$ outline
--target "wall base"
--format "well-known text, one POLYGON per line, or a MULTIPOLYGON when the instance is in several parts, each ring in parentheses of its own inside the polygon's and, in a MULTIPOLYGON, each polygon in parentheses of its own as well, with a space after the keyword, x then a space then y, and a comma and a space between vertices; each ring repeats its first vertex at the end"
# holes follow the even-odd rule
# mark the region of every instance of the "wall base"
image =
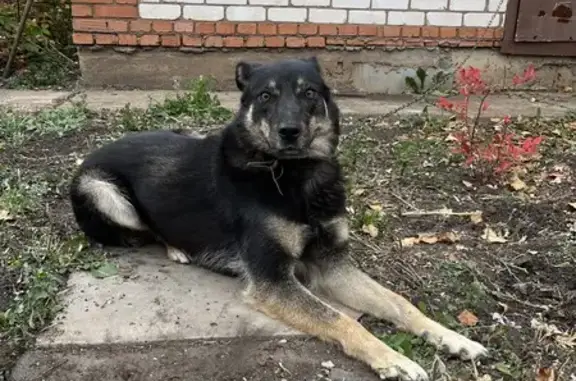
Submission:
MULTIPOLYGON (((234 80, 234 67, 240 60, 260 62, 284 58, 316 55, 322 64, 328 82, 336 92, 344 94, 401 94, 407 92, 405 81, 406 76, 415 76, 415 70, 419 67, 425 68, 431 77, 438 71, 450 72, 468 57, 466 64, 484 69, 484 78, 491 84, 505 88, 510 85, 514 74, 521 72, 528 64, 534 64, 537 71, 537 78, 534 89, 552 91, 565 91, 576 86, 576 61, 572 59, 505 56, 492 49, 447 49, 361 50, 357 51, 301 49, 276 51, 270 50, 185 51, 160 48, 152 49, 128 48, 80 48, 79 53, 83 82, 88 87, 103 87, 153 89, 185 89, 188 81, 201 75, 215 77, 215 90, 224 91, 236 90, 234 80)), ((452 86, 450 79, 444 88, 452 86)))

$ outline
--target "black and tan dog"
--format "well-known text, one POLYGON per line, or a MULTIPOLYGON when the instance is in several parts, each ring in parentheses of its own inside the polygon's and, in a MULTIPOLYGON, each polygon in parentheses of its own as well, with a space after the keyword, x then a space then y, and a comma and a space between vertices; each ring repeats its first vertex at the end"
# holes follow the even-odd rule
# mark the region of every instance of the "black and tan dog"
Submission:
POLYGON ((427 374, 419 365, 388 347, 354 320, 321 301, 313 292, 320 291, 350 308, 393 322, 400 328, 425 338, 430 342, 464 358, 474 358, 487 352, 484 347, 426 317, 404 298, 380 285, 351 264, 347 255, 348 229, 345 213, 346 198, 342 171, 335 156, 339 137, 339 111, 323 78, 317 61, 313 58, 288 60, 265 64, 237 64, 236 82, 242 92, 241 105, 234 120, 219 133, 206 137, 166 131, 134 133, 96 150, 83 162, 72 183, 71 198, 77 222, 90 239, 106 245, 121 245, 156 241, 165 244, 169 258, 182 263, 191 262, 218 272, 241 276, 245 282, 245 300, 258 310, 297 329, 328 341, 339 343, 347 354, 368 364, 383 378, 397 378, 403 380, 428 380, 427 374))

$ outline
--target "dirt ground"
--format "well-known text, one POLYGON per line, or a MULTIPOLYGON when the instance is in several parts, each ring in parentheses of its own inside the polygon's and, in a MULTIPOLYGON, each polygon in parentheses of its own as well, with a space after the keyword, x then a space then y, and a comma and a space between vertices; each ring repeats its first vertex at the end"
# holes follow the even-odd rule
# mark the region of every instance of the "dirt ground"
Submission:
MULTIPOLYGON (((415 119, 350 118, 345 120, 341 159, 348 174, 353 253, 359 265, 377 280, 407 297, 428 314, 443 323, 489 346, 491 357, 477 364, 449 361, 418 339, 396 331, 392 326, 366 317, 362 322, 391 346, 419 362, 427 369, 441 369, 435 380, 461 379, 468 380, 488 376, 495 380, 533 380, 540 368, 552 368, 564 381, 576 379, 576 218, 574 178, 576 169, 576 132, 571 121, 521 122, 516 127, 525 132, 535 131, 546 136, 541 159, 522 176, 527 187, 517 191, 493 182, 480 182, 450 156, 447 121, 415 119), (406 247, 405 239, 427 233, 437 240, 406 247), (488 227, 503 242, 493 243, 483 237, 488 227), (472 323, 461 319, 463 310, 478 319, 472 323), (480 221, 466 213, 481 211, 480 221), (437 238, 448 233, 451 238, 444 242, 437 238)), ((236 343, 221 344, 207 343, 199 348, 187 342, 170 349, 164 358, 156 358, 155 346, 72 350, 72 363, 80 352, 91 365, 60 364, 61 353, 35 353, 56 368, 31 370, 47 380, 63 380, 58 373, 70 365, 83 372, 81 380, 104 379, 99 375, 103 368, 110 374, 109 380, 319 380, 326 376, 317 361, 333 360, 343 372, 343 381, 351 363, 315 341, 280 346, 269 342, 246 347, 236 343), (225 358, 210 359, 217 351, 215 346, 227 347, 225 358), (310 361, 303 363, 300 355, 304 350, 310 361), (218 373, 224 368, 238 370, 231 373, 218 373), (122 368, 114 361, 122 354, 122 368)), ((65 242, 76 232, 66 195, 67 182, 79 158, 106 140, 119 135, 117 124, 124 116, 99 115, 93 117, 81 131, 59 137, 39 137, 16 147, 6 146, 0 160, 0 167, 11 180, 44 185, 37 202, 21 210, 0 234, 0 251, 15 252, 36 246, 38 230, 48 228, 53 236, 65 242)), ((5 310, 13 298, 26 287, 7 260, 0 262, 0 311, 5 310)), ((10 345, 5 335, 0 369, 8 369, 23 347, 10 345)))

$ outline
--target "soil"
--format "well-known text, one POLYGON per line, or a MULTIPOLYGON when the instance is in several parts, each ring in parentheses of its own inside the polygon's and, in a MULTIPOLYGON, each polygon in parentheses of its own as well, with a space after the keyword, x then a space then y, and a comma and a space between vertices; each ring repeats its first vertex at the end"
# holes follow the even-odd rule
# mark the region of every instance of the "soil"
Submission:
MULTIPOLYGON (((553 367, 567 379, 576 373, 575 341, 567 344, 561 341, 576 331, 576 211, 566 205, 576 201, 574 183, 576 156, 573 146, 558 139, 546 149, 538 165, 531 166, 525 176, 527 190, 513 192, 504 184, 480 182, 466 169, 447 158, 446 132, 428 124, 372 118, 347 118, 345 124, 342 158, 349 176, 353 253, 359 265, 378 281, 404 295, 436 319, 489 346, 492 356, 475 369, 458 362, 446 362, 447 374, 472 380, 474 372, 491 375, 496 379, 533 379, 538 368, 553 367), (459 239, 450 243, 418 244, 407 248, 399 243, 402 239, 424 233, 439 234, 452 231, 459 239), (446 207, 456 212, 482 211, 482 223, 473 223, 469 216, 429 215, 404 216, 405 212, 431 211, 446 207), (487 227, 504 236, 506 243, 488 243, 482 236, 487 227), (379 235, 372 237, 366 233, 367 215, 380 209, 374 223, 379 235), (478 324, 468 325, 459 322, 457 316, 466 309, 478 317, 478 324), (564 163, 561 182, 552 182, 546 176, 564 163), (534 328, 535 321, 564 333, 547 335, 544 328, 534 328)), ((369 372, 326 345, 313 341, 292 341, 280 346, 277 341, 180 343, 98 348, 67 348, 56 350, 36 350, 23 357, 14 380, 219 380, 315 380, 328 379, 319 362, 333 360, 342 376, 333 380, 372 380, 369 372), (359 373, 347 374, 352 369, 359 373)), ((46 210, 29 212, 28 220, 51 225, 58 236, 64 238, 76 230, 66 196, 66 185, 77 159, 101 143, 101 137, 115 132, 110 124, 97 119, 81 133, 57 138, 36 139, 17 149, 7 148, 0 159, 0 167, 20 168, 25 176, 39 176, 55 186, 45 200, 46 210)), ((0 262, 0 311, 5 310, 20 285, 0 262)), ((429 368, 436 358, 426 349, 419 350, 419 342, 396 342, 396 347, 410 352, 429 368)), ((375 319, 364 318, 362 323, 386 341, 398 337, 395 329, 375 319)), ((12 348, 0 355, 0 368, 7 369, 18 352, 12 348)), ((16 228, 11 231, 14 240, 24 242, 29 238, 16 228)))
POLYGON ((159 343, 160 344, 93 347, 68 347, 49 350, 37 350, 28 353, 23 357, 14 371, 13 381, 27 381, 39 379, 47 381, 197 381, 215 380, 222 381, 358 381, 375 381, 379 379, 371 373, 370 369, 349 359, 333 347, 315 340, 291 339, 284 341, 279 338, 272 340, 242 339, 230 340, 159 343), (321 363, 330 361, 334 364, 334 368, 323 367, 321 363))

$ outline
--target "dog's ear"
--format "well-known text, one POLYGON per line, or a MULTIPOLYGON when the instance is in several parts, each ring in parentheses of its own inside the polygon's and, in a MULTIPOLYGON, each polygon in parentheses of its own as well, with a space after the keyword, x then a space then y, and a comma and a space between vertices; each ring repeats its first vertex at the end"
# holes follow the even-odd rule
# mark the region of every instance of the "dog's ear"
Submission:
POLYGON ((257 67, 261 66, 260 64, 252 63, 241 61, 236 66, 236 71, 235 78, 237 86, 240 91, 244 91, 245 88, 251 77, 253 72, 257 67))
POLYGON ((320 64, 316 56, 312 56, 304 59, 304 61, 311 63, 314 67, 317 72, 320 73, 321 73, 321 69, 320 64))

